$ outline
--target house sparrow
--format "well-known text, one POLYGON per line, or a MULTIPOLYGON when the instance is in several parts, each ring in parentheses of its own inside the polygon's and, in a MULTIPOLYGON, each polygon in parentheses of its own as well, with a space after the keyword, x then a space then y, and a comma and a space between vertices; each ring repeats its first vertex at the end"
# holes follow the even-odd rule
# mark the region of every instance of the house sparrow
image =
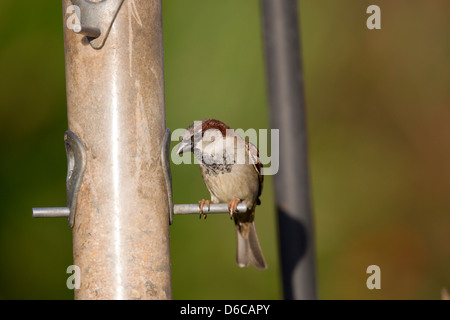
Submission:
POLYGON ((261 250, 254 223, 255 207, 260 204, 259 198, 261 194, 263 183, 262 166, 257 148, 252 144, 241 137, 232 129, 222 122, 214 119, 206 119, 200 122, 196 122, 187 128, 183 134, 176 153, 193 152, 199 163, 203 179, 211 195, 211 201, 202 199, 199 203, 201 216, 205 203, 208 208, 210 203, 228 203, 230 218, 234 218, 236 233, 237 245, 236 262, 241 268, 251 264, 260 269, 266 269, 267 265, 261 250), (247 205, 247 212, 241 213, 237 211, 237 204, 242 201, 247 205))

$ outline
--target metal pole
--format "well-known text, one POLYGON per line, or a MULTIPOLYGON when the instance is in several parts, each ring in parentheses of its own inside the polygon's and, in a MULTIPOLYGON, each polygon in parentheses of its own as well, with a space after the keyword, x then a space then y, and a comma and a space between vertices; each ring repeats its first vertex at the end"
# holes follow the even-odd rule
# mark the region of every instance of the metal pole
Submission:
POLYGON ((276 205, 278 213, 279 235, 284 299, 316 299, 315 251, 310 199, 307 156, 307 133, 305 121, 305 111, 303 87, 303 79, 298 31, 297 6, 297 0, 261 0, 266 58, 271 121, 272 128, 279 129, 280 145, 280 164, 279 171, 274 177, 276 205))
MULTIPOLYGON (((161 0, 123 1, 104 44, 93 47, 85 35, 75 33, 81 28, 69 29, 66 24, 73 1, 63 0, 68 121, 69 129, 75 133, 86 147, 86 167, 78 195, 77 207, 73 229, 73 246, 74 264, 81 269, 81 288, 75 291, 75 299, 172 299, 169 239, 169 221, 168 202, 160 156, 165 126, 163 51, 161 0)), ((97 30, 88 25, 86 30, 93 36, 99 34, 97 30)), ((81 23, 83 23, 83 13, 92 14, 81 10, 81 23)), ((90 24, 96 20, 90 16, 90 24)), ((98 28, 105 37, 104 29, 98 28)))

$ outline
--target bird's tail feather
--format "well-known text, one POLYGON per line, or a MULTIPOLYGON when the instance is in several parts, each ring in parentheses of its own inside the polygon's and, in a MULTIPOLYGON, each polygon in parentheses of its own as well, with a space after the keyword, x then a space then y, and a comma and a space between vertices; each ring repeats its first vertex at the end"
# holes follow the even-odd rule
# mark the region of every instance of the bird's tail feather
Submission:
POLYGON ((237 245, 236 262, 239 267, 245 267, 250 264, 254 265, 258 269, 266 269, 267 267, 259 242, 255 226, 254 221, 250 222, 241 222, 236 225, 236 233, 237 245))

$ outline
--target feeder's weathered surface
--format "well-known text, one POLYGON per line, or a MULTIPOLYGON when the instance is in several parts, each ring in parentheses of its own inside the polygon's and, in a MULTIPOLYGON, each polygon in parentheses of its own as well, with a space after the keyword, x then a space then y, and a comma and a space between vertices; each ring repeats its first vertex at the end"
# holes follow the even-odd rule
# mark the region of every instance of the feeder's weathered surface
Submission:
POLYGON ((167 196, 160 158, 161 145, 165 130, 163 52, 161 0, 139 1, 125 1, 119 12, 104 46, 100 51, 91 47, 87 38, 75 33, 67 28, 66 22, 69 17, 65 10, 72 4, 70 0, 63 0, 68 114, 69 127, 84 143, 87 155, 87 164, 79 193, 73 235, 74 264, 81 268, 81 288, 75 291, 75 299, 171 299, 171 277, 167 196))

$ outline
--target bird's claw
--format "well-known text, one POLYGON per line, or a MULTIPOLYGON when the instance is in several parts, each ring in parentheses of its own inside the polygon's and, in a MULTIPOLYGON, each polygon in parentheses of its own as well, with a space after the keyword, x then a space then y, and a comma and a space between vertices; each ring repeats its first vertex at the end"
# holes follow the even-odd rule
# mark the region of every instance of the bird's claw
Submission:
POLYGON ((203 208, 206 203, 208 210, 209 213, 210 209, 210 200, 207 200, 203 199, 199 201, 199 210, 200 214, 199 216, 200 220, 203 214, 203 218, 206 219, 207 215, 207 214, 203 212, 203 208))
POLYGON ((235 198, 231 200, 228 205, 228 210, 230 214, 230 219, 232 219, 234 213, 237 212, 235 213, 240 212, 237 209, 238 203, 239 205, 240 200, 239 198, 235 198))

